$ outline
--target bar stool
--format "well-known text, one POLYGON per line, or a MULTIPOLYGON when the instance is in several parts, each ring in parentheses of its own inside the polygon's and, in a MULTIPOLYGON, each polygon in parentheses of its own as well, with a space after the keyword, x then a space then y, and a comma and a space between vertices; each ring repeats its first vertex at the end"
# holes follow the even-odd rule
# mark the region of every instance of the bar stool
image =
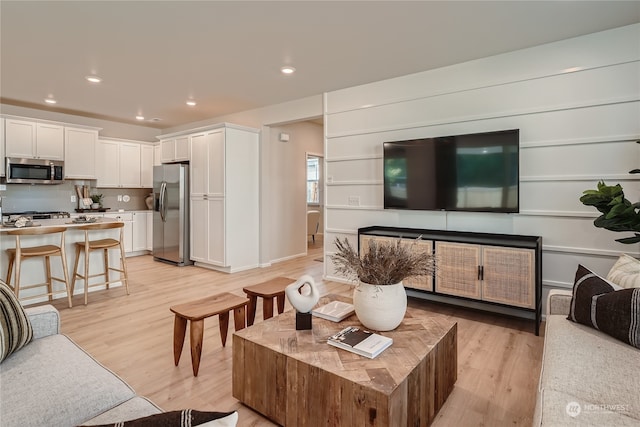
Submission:
POLYGON ((85 306, 88 302, 88 291, 90 287, 106 285, 107 290, 111 282, 124 281, 125 286, 127 295, 129 295, 128 278, 123 240, 124 222, 109 222, 107 223, 98 223, 81 226, 76 228, 85 232, 85 238, 84 242, 75 242, 76 249, 73 279, 71 287, 73 293, 76 281, 79 278, 85 281, 84 292, 84 300, 85 306), (90 253, 95 250, 103 250, 104 270, 105 271, 91 275, 89 273, 89 265, 90 253), (119 239, 106 238, 95 240, 90 240, 89 235, 91 231, 113 229, 120 228, 119 239), (120 268, 109 267, 109 249, 114 249, 118 248, 120 252, 120 268), (78 273, 79 259, 82 252, 85 254, 84 261, 84 275, 78 273), (89 284, 89 279, 95 277, 101 276, 104 275, 104 282, 89 284), (121 273, 119 280, 110 280, 109 274, 111 270, 121 273), (124 276, 124 280, 122 279, 122 273, 124 276))
POLYGON ((39 294, 22 298, 25 300, 47 296, 50 302, 55 294, 66 292, 69 307, 72 307, 71 293, 69 281, 65 250, 65 235, 66 227, 28 227, 7 231, 7 234, 15 236, 15 248, 7 249, 9 261, 6 283, 13 288, 15 295, 19 299, 19 291, 43 286, 47 286, 47 292, 43 294, 39 294), (44 257, 45 261, 46 281, 47 282, 20 287, 20 281, 22 260, 28 258, 33 258, 36 257, 44 257), (58 246, 52 244, 27 247, 22 246, 21 236, 33 236, 38 235, 40 236, 60 233, 60 245, 58 246), (64 275, 64 279, 51 276, 51 267, 50 256, 60 256, 64 275), (54 291, 52 283, 54 280, 65 284, 65 291, 54 291), (15 263, 15 275, 13 287, 10 282, 14 265, 15 263))

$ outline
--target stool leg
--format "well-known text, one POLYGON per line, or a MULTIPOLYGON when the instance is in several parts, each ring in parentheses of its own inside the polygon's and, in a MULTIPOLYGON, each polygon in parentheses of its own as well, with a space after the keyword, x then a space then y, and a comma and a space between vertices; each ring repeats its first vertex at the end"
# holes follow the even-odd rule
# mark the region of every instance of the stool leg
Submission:
POLYGON ((256 311, 257 300, 257 296, 253 295, 250 295, 249 298, 248 306, 247 319, 247 324, 248 326, 252 326, 254 324, 256 311))
POLYGON ((87 305, 88 303, 89 275, 89 269, 90 251, 88 241, 85 242, 84 257, 85 264, 84 277, 84 304, 87 305))
POLYGON ((263 297, 263 319, 265 320, 270 318, 273 317, 273 298, 265 297, 263 297))
POLYGON ((21 256, 16 255, 14 282, 14 291, 17 299, 19 299, 20 284, 21 266, 21 256))
POLYGON ((179 317, 176 313, 174 321, 174 339, 173 343, 174 357, 175 366, 179 366, 178 365, 183 347, 186 333, 187 319, 180 316, 179 317))
POLYGON ((66 255, 64 248, 64 242, 61 246, 60 255, 62 264, 66 290, 67 292, 67 296, 69 308, 72 308, 72 304, 70 284, 66 255))
POLYGON ((234 322, 235 330, 238 331, 245 328, 245 306, 242 306, 235 309, 234 310, 234 322))
POLYGON ((74 267, 73 275, 73 279, 71 283, 71 294, 74 294, 75 286, 77 278, 78 277, 82 277, 78 274, 79 260, 80 256, 81 248, 77 246, 76 249, 74 267))
POLYGON ((109 278, 109 262, 108 249, 104 249, 103 251, 104 267, 104 272, 106 289, 110 289, 109 278))
POLYGON ((52 297, 53 292, 52 286, 51 269, 50 257, 45 255, 46 281, 46 283, 48 294, 48 300, 52 302, 53 296, 52 297))
POLYGON ((283 293, 278 295, 277 296, 277 305, 278 313, 281 314, 283 313, 285 304, 285 294, 283 293))
MULTIPOLYGON (((11 277, 15 260, 15 257, 10 255, 9 259, 8 272, 7 270, 6 284, 10 286, 11 282, 11 277)), ((15 293, 15 289, 14 287, 14 291, 15 293)))
POLYGON ((226 341, 228 332, 229 316, 229 311, 225 312, 219 313, 219 326, 222 345, 223 347, 226 345, 226 341))
POLYGON ((190 334, 191 354, 193 373, 194 376, 197 376, 201 357, 203 338, 204 323, 204 319, 199 320, 192 320, 190 323, 190 334))
POLYGON ((120 245, 120 254, 121 270, 123 271, 124 277, 125 287, 127 295, 131 294, 130 293, 129 290, 129 286, 128 273, 126 264, 125 255, 124 245, 122 240, 121 238, 120 245))

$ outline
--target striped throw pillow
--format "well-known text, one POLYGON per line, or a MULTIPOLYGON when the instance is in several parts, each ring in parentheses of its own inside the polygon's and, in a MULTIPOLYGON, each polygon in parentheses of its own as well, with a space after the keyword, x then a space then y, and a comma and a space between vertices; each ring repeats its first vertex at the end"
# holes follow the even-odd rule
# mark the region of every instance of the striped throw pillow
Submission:
POLYGON ((17 351, 30 342, 33 336, 33 332, 31 324, 22 306, 9 286, 0 280, 0 363, 12 353, 17 351))
POLYGON ((640 260, 626 254, 622 254, 618 259, 607 275, 607 280, 608 280, 624 288, 640 288, 640 260))

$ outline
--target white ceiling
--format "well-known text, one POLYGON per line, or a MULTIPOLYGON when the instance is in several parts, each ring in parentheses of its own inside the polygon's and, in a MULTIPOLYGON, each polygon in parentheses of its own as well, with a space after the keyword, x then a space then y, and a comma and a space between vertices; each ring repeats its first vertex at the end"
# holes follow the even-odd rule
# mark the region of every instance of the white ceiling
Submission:
POLYGON ((640 22, 640 1, 284 1, 83 1, 0 1, 0 102, 9 104, 165 128, 430 69, 640 22), (83 78, 93 72, 105 80, 101 85, 90 85, 83 78), (297 67, 297 73, 287 77, 278 72, 285 63, 297 67), (158 123, 134 121, 135 114, 161 119, 158 123), (42 100, 50 95, 58 100, 56 107, 46 106, 42 100), (184 105, 189 96, 199 102, 195 108, 184 105))

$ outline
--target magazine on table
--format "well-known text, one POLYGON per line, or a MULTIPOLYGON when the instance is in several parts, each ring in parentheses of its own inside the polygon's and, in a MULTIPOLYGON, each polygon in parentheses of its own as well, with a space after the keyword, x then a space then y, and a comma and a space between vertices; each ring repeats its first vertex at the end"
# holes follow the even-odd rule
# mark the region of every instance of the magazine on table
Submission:
POLYGON ((328 339, 328 344, 369 358, 374 358, 391 345, 394 342, 392 338, 373 333, 354 326, 348 326, 328 339))
POLYGON ((312 310, 312 315, 329 320, 335 322, 339 322, 343 320, 353 314, 355 310, 353 304, 348 303, 340 301, 333 301, 329 303, 312 310))

